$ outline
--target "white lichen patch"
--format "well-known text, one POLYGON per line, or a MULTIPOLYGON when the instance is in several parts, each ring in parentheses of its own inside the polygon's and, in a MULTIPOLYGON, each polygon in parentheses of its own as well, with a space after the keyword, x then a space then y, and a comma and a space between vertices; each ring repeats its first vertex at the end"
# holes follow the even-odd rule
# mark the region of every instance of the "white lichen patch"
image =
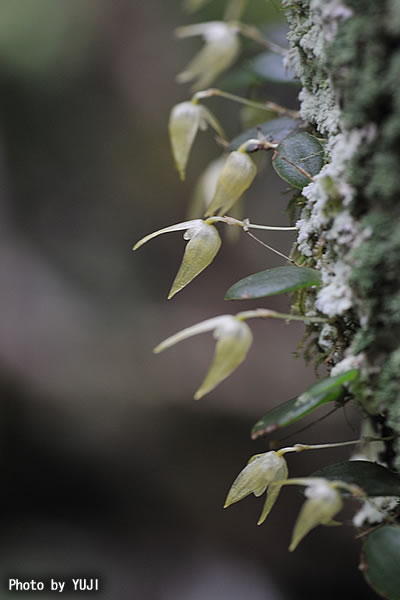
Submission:
POLYGON ((301 191, 307 202, 296 225, 298 230, 297 246, 300 252, 307 258, 314 258, 317 266, 321 272, 323 284, 317 295, 315 306, 318 311, 330 317, 342 316, 355 305, 354 294, 348 282, 352 271, 351 253, 367 236, 369 232, 361 230, 359 224, 351 214, 350 209, 354 191, 346 177, 349 162, 362 143, 370 142, 376 134, 376 129, 372 124, 364 128, 347 131, 329 137, 326 150, 329 161, 311 183, 301 191), (325 251, 321 254, 320 250, 321 244, 325 244, 325 251))
POLYGON ((386 520, 391 511, 395 509, 399 502, 399 497, 375 497, 364 502, 363 503, 361 509, 353 516, 353 523, 355 527, 361 527, 365 525, 371 525, 380 523, 386 520))
POLYGON ((346 372, 353 369, 361 369, 363 364, 365 360, 365 354, 361 353, 357 355, 350 354, 343 359, 334 366, 331 371, 331 375, 332 377, 346 372))
POLYGON ((324 285, 318 293, 315 304, 317 309, 322 313, 330 317, 342 315, 352 307, 353 301, 353 294, 351 289, 348 284, 348 280, 351 274, 351 267, 341 260, 339 260, 329 267, 332 271, 323 270, 322 277, 324 285))
POLYGON ((337 338, 337 328, 327 323, 322 327, 318 340, 318 344, 321 349, 325 352, 327 352, 331 350, 335 343, 337 338))

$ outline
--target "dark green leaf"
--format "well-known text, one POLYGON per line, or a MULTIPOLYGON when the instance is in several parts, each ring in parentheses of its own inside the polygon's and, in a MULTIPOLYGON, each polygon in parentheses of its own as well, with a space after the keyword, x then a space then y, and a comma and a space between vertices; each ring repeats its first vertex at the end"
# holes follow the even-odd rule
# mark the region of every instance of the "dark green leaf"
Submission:
POLYGON ((252 439, 256 439, 278 429, 292 424, 320 406, 324 404, 338 400, 344 395, 344 390, 343 385, 353 380, 358 376, 358 369, 354 369, 336 376, 324 378, 313 385, 298 397, 290 400, 271 410, 258 421, 253 428, 251 434, 252 439))
POLYGON ((364 490, 367 495, 372 497, 377 496, 400 496, 400 477, 388 469, 374 462, 359 460, 347 461, 326 466, 311 475, 313 477, 322 477, 331 480, 340 480, 348 483, 357 485, 364 490))
POLYGON ((227 149, 229 151, 233 151, 237 149, 245 142, 250 139, 258 139, 260 133, 265 137, 267 141, 279 143, 280 142, 297 128, 301 126, 301 122, 289 117, 280 117, 278 118, 269 120, 264 122, 259 125, 244 132, 233 139, 230 143, 227 149))
POLYGON ((311 182, 311 178, 317 174, 321 169, 324 163, 324 152, 323 147, 317 138, 307 133, 299 132, 286 137, 279 145, 277 149, 277 153, 273 161, 273 165, 275 170, 282 179, 300 190, 311 182))
POLYGON ((258 55, 249 62, 248 67, 250 72, 255 74, 259 78, 263 80, 272 81, 278 83, 291 83, 289 84, 297 83, 294 73, 284 66, 282 55, 268 51, 258 55))
POLYGON ((319 271, 305 267, 284 266, 263 271, 249 276, 235 283, 227 292, 225 298, 227 300, 238 300, 259 298, 284 293, 292 292, 296 290, 308 287, 321 285, 321 279, 319 271))
POLYGON ((368 583, 377 593, 388 600, 400 600, 400 526, 394 525, 385 525, 369 534, 366 543, 364 544, 361 568, 368 583))

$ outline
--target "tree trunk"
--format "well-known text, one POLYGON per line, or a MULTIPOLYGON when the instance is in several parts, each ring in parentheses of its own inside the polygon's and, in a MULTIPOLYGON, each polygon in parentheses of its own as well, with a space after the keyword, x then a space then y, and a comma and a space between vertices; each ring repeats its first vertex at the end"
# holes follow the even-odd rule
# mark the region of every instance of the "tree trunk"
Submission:
POLYGON ((345 0, 295 0, 286 3, 285 9, 290 25, 290 44, 289 63, 301 80, 301 116, 327 139, 328 162, 303 193, 307 200, 301 215, 297 248, 308 266, 316 266, 321 269, 324 284, 318 293, 307 293, 306 308, 310 314, 316 309, 334 319, 334 324, 312 329, 318 336, 318 346, 335 374, 355 366, 361 370, 361 380, 355 399, 370 417, 378 433, 394 438, 385 442, 384 452, 378 457, 392 468, 400 469, 400 265, 399 189, 400 119, 400 3, 395 0, 345 0))

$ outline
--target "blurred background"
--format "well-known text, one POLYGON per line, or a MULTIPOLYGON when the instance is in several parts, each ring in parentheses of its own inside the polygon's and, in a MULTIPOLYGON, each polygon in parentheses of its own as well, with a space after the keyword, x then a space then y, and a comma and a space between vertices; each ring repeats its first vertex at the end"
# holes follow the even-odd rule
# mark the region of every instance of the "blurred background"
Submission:
MULTIPOLYGON (((132 244, 150 231, 184 220, 195 182, 209 162, 222 154, 211 132, 199 135, 192 153, 185 184, 179 181, 170 153, 167 126, 171 106, 190 97, 189 88, 176 85, 175 78, 200 46, 199 39, 176 41, 173 28, 186 23, 221 18, 224 2, 214 0, 193 17, 184 14, 179 0, 0 0, 0 218, 1 237, 0 344, 2 507, 1 516, 1 598, 8 598, 7 578, 99 577, 102 598, 153 600, 286 600, 373 596, 357 571, 359 548, 350 528, 318 528, 304 540, 294 555, 286 551, 302 496, 295 488, 285 489, 269 520, 259 529, 256 525, 263 500, 251 497, 223 512, 222 508, 229 486, 252 454, 268 450, 268 440, 250 441, 250 428, 268 409, 302 392, 316 377, 295 354, 304 326, 272 321, 252 325, 256 339, 246 362, 225 382, 198 403, 191 399, 211 360, 214 344, 211 335, 201 336, 155 357, 151 349, 169 334, 211 316, 261 306, 287 311, 288 299, 279 297, 257 303, 224 303, 224 293, 237 279, 284 262, 242 234, 234 245, 227 240, 211 267, 171 301, 165 300, 185 246, 180 233, 160 237, 133 255, 132 244)), ((246 196, 245 215, 260 223, 288 225, 285 211, 290 195, 270 167, 264 169, 246 196)), ((284 443, 352 440, 358 433, 358 414, 339 409, 330 419, 284 443)), ((268 23, 272 37, 285 38, 278 4, 252 0, 244 18, 250 23, 268 23)), ((292 475, 306 475, 325 464, 346 459, 347 449, 289 457, 292 475)), ((252 116, 220 98, 208 102, 232 138, 252 116)), ((263 97, 297 108, 297 86, 264 82, 263 97)), ((274 233, 263 239, 285 253, 289 252, 293 236, 274 233)), ((246 42, 240 61, 247 61, 260 49, 246 42)), ((230 89, 244 95, 250 90, 239 86, 230 89)))

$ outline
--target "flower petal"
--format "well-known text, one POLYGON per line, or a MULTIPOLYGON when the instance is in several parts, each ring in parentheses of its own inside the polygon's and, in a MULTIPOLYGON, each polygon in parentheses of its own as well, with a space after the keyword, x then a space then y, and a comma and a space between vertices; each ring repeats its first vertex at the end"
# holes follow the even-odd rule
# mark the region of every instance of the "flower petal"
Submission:
POLYGON ((210 264, 218 252, 221 245, 221 240, 218 231, 213 225, 209 225, 201 221, 201 225, 187 231, 184 237, 191 239, 187 245, 181 265, 170 290, 168 297, 170 299, 187 285, 210 264))
POLYGON ((231 318, 231 315, 222 315, 217 317, 211 318, 184 329, 163 341, 152 351, 155 353, 159 353, 181 341, 198 334, 213 330, 221 324, 227 317, 231 318))
POLYGON ((215 194, 211 203, 205 214, 207 216, 213 215, 217 212, 222 215, 227 213, 230 209, 242 195, 246 189, 250 186, 256 175, 257 171, 256 167, 249 155, 238 151, 230 153, 221 172, 220 176, 217 182, 215 194))
POLYGON ((180 37, 186 37, 194 35, 203 35, 205 39, 205 44, 202 48, 189 63, 184 71, 177 76, 178 83, 185 83, 193 80, 197 80, 192 89, 194 91, 203 89, 207 87, 224 71, 235 61, 240 49, 240 42, 235 28, 223 22, 209 22, 180 28, 175 32, 180 37))
POLYGON ((202 115, 204 108, 189 101, 185 101, 174 106, 170 114, 169 123, 169 133, 173 156, 181 179, 184 180, 185 176, 185 171, 191 149, 202 119, 205 119, 202 115))
POLYGON ((264 522, 275 503, 278 497, 282 487, 284 480, 286 480, 288 476, 288 471, 286 461, 282 459, 283 461, 280 469, 276 473, 274 480, 277 483, 272 483, 268 488, 267 493, 267 497, 261 514, 257 524, 260 525, 264 522))
POLYGON ((293 552, 301 540, 314 528, 319 525, 331 525, 334 517, 341 509, 343 505, 343 501, 339 492, 327 481, 321 480, 317 487, 311 487, 306 489, 306 494, 310 499, 305 502, 301 510, 295 525, 289 550, 293 552))
POLYGON ((148 235, 141 239, 133 246, 133 250, 136 250, 144 244, 150 240, 164 233, 182 230, 186 230, 194 227, 198 227, 199 225, 204 224, 204 221, 200 219, 195 219, 173 225, 156 231, 148 235))
POLYGON ((214 388, 231 374, 244 360, 251 345, 253 337, 250 329, 247 324, 232 316, 229 323, 226 321, 216 329, 214 335, 218 339, 213 361, 203 382, 193 397, 198 400, 214 388))
POLYGON ((188 212, 188 218, 196 218, 202 215, 211 202, 214 196, 217 182, 225 161, 225 157, 222 156, 217 159, 212 161, 206 168, 197 181, 194 190, 188 212))
POLYGON ((287 468, 285 459, 281 457, 274 451, 270 451, 251 458, 248 464, 239 474, 233 483, 227 496, 224 507, 225 508, 241 500, 253 492, 258 497, 263 493, 271 482, 275 480, 277 474, 287 473, 287 468))

